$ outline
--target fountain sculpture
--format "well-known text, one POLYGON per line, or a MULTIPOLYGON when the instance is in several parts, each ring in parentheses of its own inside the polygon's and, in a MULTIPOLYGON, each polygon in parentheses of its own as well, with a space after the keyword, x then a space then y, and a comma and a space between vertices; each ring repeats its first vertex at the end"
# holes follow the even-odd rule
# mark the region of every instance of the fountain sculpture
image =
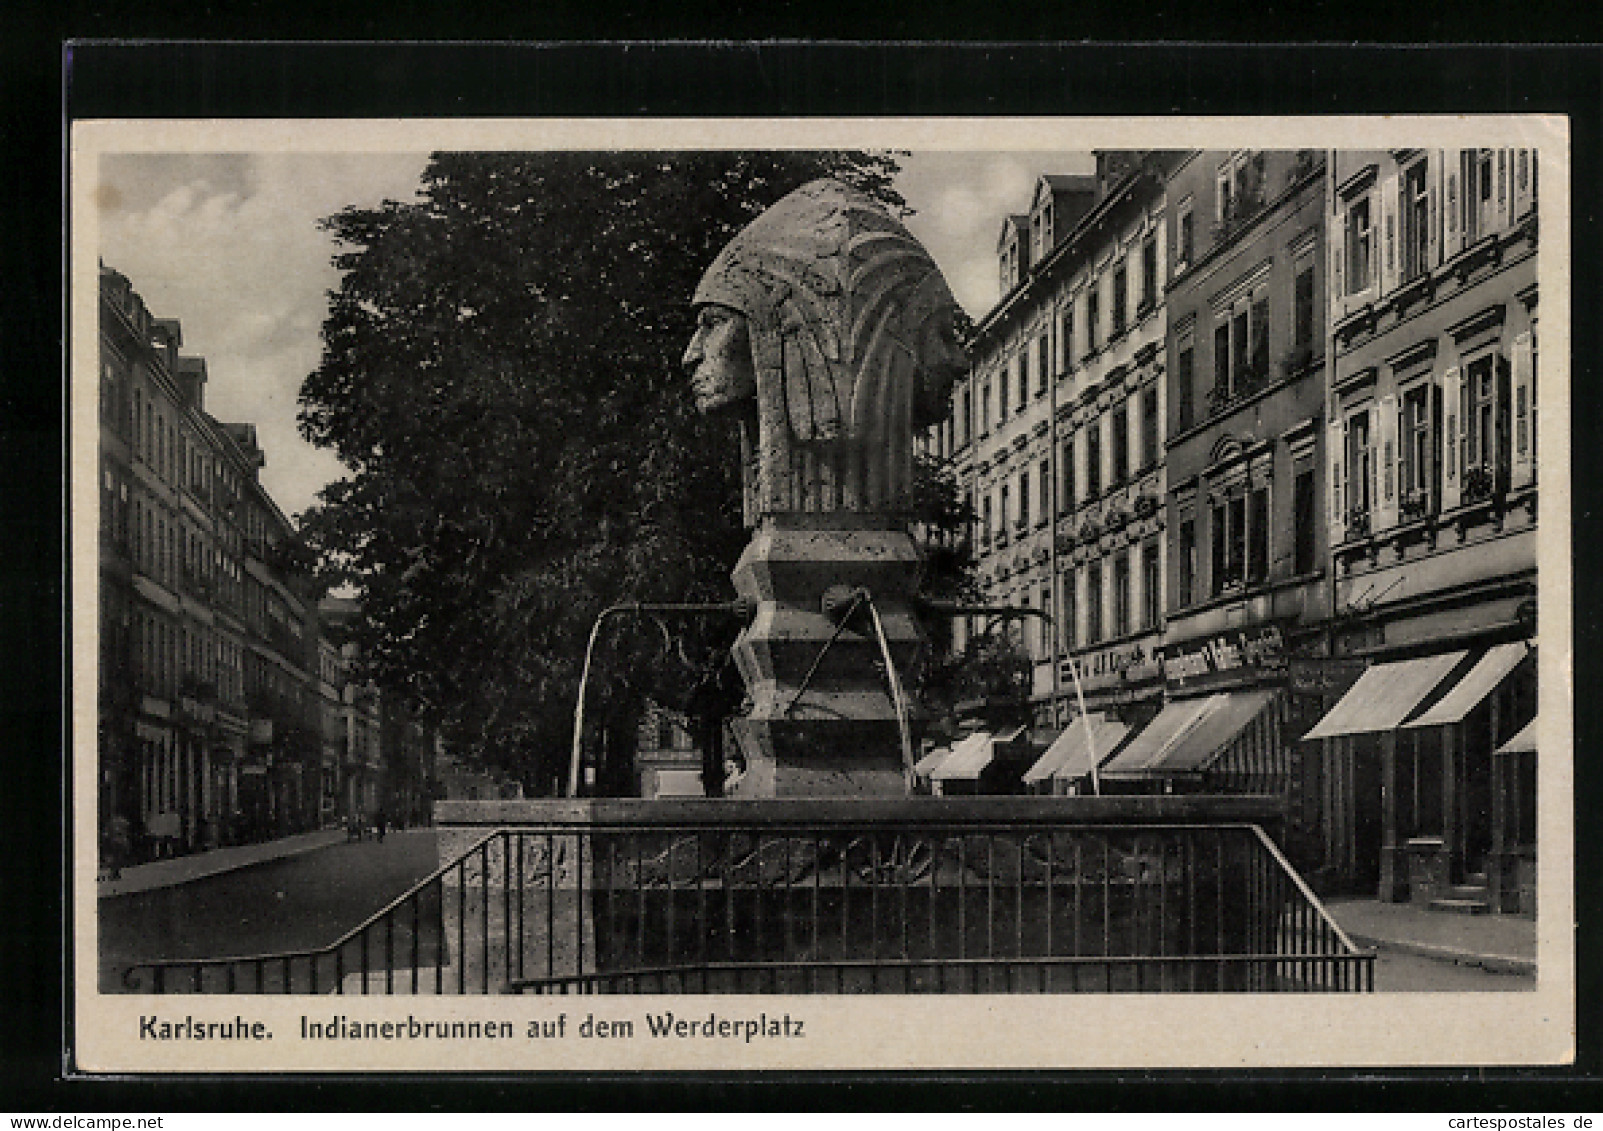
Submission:
POLYGON ((698 327, 684 358, 701 411, 732 416, 739 422, 746 524, 754 533, 731 576, 738 594, 756 611, 733 648, 752 708, 732 726, 748 766, 734 794, 752 797, 901 795, 909 768, 911 708, 900 684, 918 661, 924 640, 912 608, 922 561, 908 529, 915 433, 946 418, 952 385, 966 366, 954 334, 955 303, 940 270, 920 243, 887 208, 863 192, 831 179, 804 184, 760 215, 716 256, 697 289, 698 327))

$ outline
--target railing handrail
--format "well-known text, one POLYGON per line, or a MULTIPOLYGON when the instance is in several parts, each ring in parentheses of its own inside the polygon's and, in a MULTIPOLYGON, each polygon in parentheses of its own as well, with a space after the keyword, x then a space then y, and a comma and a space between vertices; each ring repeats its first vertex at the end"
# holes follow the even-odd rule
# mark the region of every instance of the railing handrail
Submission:
POLYGON ((1308 903, 1315 908, 1321 919, 1350 954, 1367 954, 1372 952, 1357 946, 1329 913, 1328 909, 1307 884, 1274 842, 1260 827, 1253 825, 1253 830, 1261 846, 1267 849, 1282 871, 1293 883, 1308 903))
POLYGON ((1199 965, 1323 963, 1363 963, 1371 957, 1369 951, 1357 950, 1346 953, 1237 952, 1161 955, 991 955, 983 956, 832 958, 796 960, 728 961, 697 961, 664 966, 626 968, 510 980, 507 988, 516 992, 535 987, 718 973, 769 973, 777 970, 917 968, 921 967, 1016 966, 1199 965))

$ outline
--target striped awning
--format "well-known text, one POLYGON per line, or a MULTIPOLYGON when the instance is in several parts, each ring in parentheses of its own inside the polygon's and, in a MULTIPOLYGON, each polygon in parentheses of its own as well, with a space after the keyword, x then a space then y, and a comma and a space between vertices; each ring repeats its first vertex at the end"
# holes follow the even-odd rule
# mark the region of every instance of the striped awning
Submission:
POLYGON ((1392 730, 1397 728, 1418 706, 1468 656, 1466 651, 1458 650, 1410 660, 1375 664, 1368 668, 1330 712, 1303 737, 1307 740, 1392 730))
POLYGON ((986 730, 973 733, 952 747, 950 753, 929 774, 932 780, 975 780, 993 759, 993 735, 986 730))
POLYGON ((1443 698, 1417 718, 1405 724, 1406 728, 1415 728, 1459 723, 1502 683, 1533 650, 1523 641, 1494 646, 1487 651, 1469 672, 1443 698))
POLYGON ((1533 719, 1513 737, 1497 749, 1495 753, 1501 755, 1523 753, 1535 753, 1537 749, 1537 739, 1536 732, 1537 720, 1533 719))
POLYGON ((1077 717, 1061 732, 1044 753, 1023 776, 1024 783, 1031 784, 1055 777, 1074 779, 1090 773, 1094 765, 1105 761, 1130 730, 1124 722, 1098 714, 1077 717))
POLYGON ((1136 778, 1148 776, 1150 769, 1160 761, 1165 751, 1198 724, 1208 711, 1214 696, 1172 701, 1110 761, 1101 768, 1102 776, 1112 778, 1136 778))
POLYGON ((1276 692, 1271 688, 1217 693, 1206 697, 1170 704, 1154 723, 1103 768, 1103 776, 1132 778, 1200 773, 1273 702, 1276 692), (1171 719, 1160 732, 1154 730, 1172 710, 1171 719))

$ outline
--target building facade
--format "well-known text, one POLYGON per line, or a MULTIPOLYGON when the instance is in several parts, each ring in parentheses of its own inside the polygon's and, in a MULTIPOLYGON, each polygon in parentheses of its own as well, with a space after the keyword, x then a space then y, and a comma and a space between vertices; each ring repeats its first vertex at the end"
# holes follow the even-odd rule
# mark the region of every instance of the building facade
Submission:
POLYGON ((1536 154, 1529 149, 1463 149, 1335 152, 1328 220, 1332 356, 1327 412, 1327 515, 1334 571, 1333 652, 1363 669, 1372 689, 1414 687, 1413 702, 1389 712, 1352 692, 1346 716, 1320 724, 1329 862, 1334 871, 1389 898, 1464 898, 1506 910, 1527 907, 1534 896, 1535 750, 1498 752, 1534 718, 1537 476, 1536 440, 1538 335, 1536 154))
POLYGON ((183 354, 180 322, 155 318, 124 275, 102 266, 100 277, 100 490, 98 742, 99 829, 107 863, 126 863, 316 828, 334 816, 328 801, 341 787, 326 728, 339 671, 329 663, 308 573, 298 556, 295 529, 259 483, 265 460, 252 425, 220 423, 205 411, 206 362, 183 354))
POLYGON ((1327 544, 1320 507, 1325 358, 1324 256, 1325 158, 1322 151, 1237 150, 1188 152, 1174 164, 1167 192, 1170 263, 1167 369, 1166 625, 1160 654, 1167 709, 1177 721, 1203 706, 1202 697, 1237 696, 1214 700, 1215 750, 1180 745, 1131 776, 1164 788, 1286 794, 1291 788, 1295 736, 1319 718, 1324 701, 1289 694, 1290 660, 1324 655, 1329 603, 1327 544), (1230 734, 1224 721, 1242 724, 1230 734))
POLYGON ((1036 608, 1051 618, 1022 621, 1021 637, 1034 665, 1033 714, 1038 726, 1060 725, 1073 708, 1076 676, 1090 711, 1140 712, 1156 689, 1156 651, 1162 628, 1164 557, 1161 504, 1164 494, 1166 286, 1168 275, 1165 201, 1166 155, 1099 153, 1095 175, 1040 177, 1028 214, 1006 218, 997 249, 1003 297, 979 325, 972 347, 972 373, 956 392, 952 445, 954 468, 978 518, 975 542, 979 576, 988 603, 1036 608))

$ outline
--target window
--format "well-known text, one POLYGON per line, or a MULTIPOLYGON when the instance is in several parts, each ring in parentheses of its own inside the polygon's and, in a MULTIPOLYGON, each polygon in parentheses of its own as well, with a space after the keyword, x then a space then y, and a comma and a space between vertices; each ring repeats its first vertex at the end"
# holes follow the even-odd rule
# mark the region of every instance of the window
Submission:
POLYGON ((1093 500, 1102 494, 1101 467, 1101 418, 1093 421, 1088 429, 1086 438, 1087 452, 1086 497, 1093 500))
POLYGON ((1266 384, 1269 374, 1269 326, 1267 289, 1261 289, 1255 293, 1237 300, 1228 312, 1222 312, 1215 333, 1214 408, 1222 407, 1223 401, 1254 391, 1266 384))
POLYGON ((1315 531, 1316 513, 1315 476, 1312 467, 1298 472, 1294 480, 1294 571, 1298 576, 1314 572, 1316 553, 1315 531))
POLYGON ((1188 342, 1178 352, 1176 363, 1176 382, 1178 394, 1178 429, 1184 431, 1192 426, 1196 419, 1195 408, 1194 362, 1192 345, 1188 342))
POLYGON ((1251 216, 1263 204, 1264 157, 1261 152, 1254 153, 1245 151, 1236 154, 1219 166, 1216 176, 1216 220, 1227 229, 1235 222, 1251 216))
POLYGON ((1130 631, 1131 596, 1130 591, 1131 580, 1130 557, 1127 553, 1118 553, 1113 560, 1112 580, 1113 590, 1113 612, 1112 633, 1115 638, 1126 636, 1130 631))
POLYGON ((1064 650, 1072 650, 1077 644, 1077 608, 1075 575, 1071 572, 1062 576, 1061 583, 1063 598, 1063 605, 1059 622, 1062 644, 1064 650))
POLYGON ((1074 328, 1073 307, 1071 302, 1070 308, 1064 314, 1062 320, 1061 340, 1062 372, 1066 373, 1071 371, 1075 363, 1074 342, 1074 328))
POLYGON ((973 421, 972 416, 973 400, 971 386, 965 385, 961 390, 959 402, 959 410, 957 424, 958 431, 957 442, 960 447, 968 444, 971 438, 973 421))
POLYGON ((993 509, 991 492, 987 492, 983 498, 983 513, 981 527, 981 534, 982 544, 989 546, 994 528, 993 521, 993 509))
POLYGON ((1051 466, 1049 458, 1042 458, 1038 465, 1038 482, 1039 504, 1037 524, 1042 526, 1050 519, 1051 466))
POLYGON ((1143 608, 1142 628, 1155 630, 1161 618, 1161 576, 1159 544, 1156 538, 1152 538, 1141 544, 1141 557, 1143 608))
POLYGON ((1038 338, 1037 349, 1037 395, 1043 395, 1047 392, 1050 370, 1050 347, 1049 338, 1045 333, 1038 338))
POLYGON ((1010 510, 1010 487, 1004 483, 999 490, 999 525, 997 530, 999 542, 1006 542, 1007 526, 1010 510))
POLYGON ((1017 527, 1021 534, 1028 528, 1030 520, 1030 477, 1027 470, 1019 475, 1019 489, 1017 527))
POLYGON ((1158 462, 1159 440, 1158 389, 1154 386, 1150 386, 1141 393, 1142 427, 1142 469, 1153 467, 1158 462))
POLYGON ((1187 516, 1180 522, 1178 538, 1178 591, 1176 607, 1183 608, 1192 604, 1196 597, 1196 538, 1194 518, 1187 516))
POLYGON ((1370 433, 1370 414, 1366 409, 1349 416, 1347 431, 1347 480, 1348 526, 1361 525, 1364 529, 1354 533, 1367 533, 1368 515, 1371 509, 1373 493, 1374 455, 1370 433))
POLYGON ((1113 276, 1112 319, 1111 337, 1116 337, 1126 330, 1128 287, 1126 266, 1122 261, 1115 269, 1113 276))
POLYGON ((1142 313, 1153 308, 1158 298, 1158 265, 1156 235, 1149 235, 1143 244, 1141 261, 1142 271, 1142 284, 1140 308, 1142 313))
POLYGON ((1102 642, 1102 570, 1100 561, 1094 561, 1087 566, 1087 643, 1092 645, 1102 642))
POLYGON ((1011 366, 1005 362, 1000 367, 998 376, 999 384, 998 407, 997 419, 999 425, 1007 420, 1010 409, 1010 398, 1009 394, 1011 366))
POLYGON ((988 382, 982 385, 980 403, 979 435, 983 437, 989 433, 991 414, 991 386, 988 382))
POLYGON ((1019 373, 1017 406, 1021 412, 1027 404, 1029 391, 1029 349, 1027 344, 1020 348, 1019 359, 1019 373))
POLYGON ((1421 158, 1405 171, 1402 176, 1400 207, 1402 222, 1401 278, 1405 283, 1429 271, 1429 220, 1430 204, 1426 180, 1427 162, 1421 158))
POLYGON ((1110 486, 1116 486, 1125 482, 1130 475, 1128 411, 1126 404, 1122 403, 1111 413, 1112 443, 1112 467, 1110 479, 1110 486))
POLYGON ((1373 239, 1370 212, 1370 201, 1367 196, 1353 202, 1348 209, 1346 228, 1347 291, 1350 295, 1367 290, 1371 284, 1371 274, 1373 239))
POLYGON ((1099 284, 1093 284, 1087 293, 1086 301, 1087 317, 1087 346, 1089 354, 1095 354, 1099 348, 1099 284))
POLYGON ((1266 485, 1253 490, 1239 492, 1215 504, 1212 509, 1213 593, 1218 594, 1240 585, 1260 583, 1267 579, 1269 551, 1269 508, 1268 489, 1266 485))
POLYGON ((1479 498, 1493 489, 1493 483, 1505 482, 1509 459, 1508 419, 1509 415, 1509 383, 1495 355, 1488 353, 1472 362, 1467 368, 1461 391, 1461 410, 1464 423, 1462 466, 1466 495, 1479 498), (1478 470, 1485 473, 1485 487, 1471 490, 1471 476, 1481 480, 1478 470))
POLYGON ((1075 494, 1074 443, 1072 436, 1063 442, 1061 452, 1061 470, 1062 479, 1059 506, 1060 514, 1073 510, 1077 501, 1075 494))
POLYGON ((1403 392, 1399 412, 1399 433, 1401 448, 1400 517, 1405 522, 1434 512, 1439 502, 1440 492, 1439 424, 1435 401, 1439 401, 1439 392, 1426 380, 1403 392))
POLYGON ((1315 303, 1315 278, 1313 257, 1309 255, 1298 260, 1294 282, 1293 309, 1293 333, 1294 368, 1299 369, 1306 366, 1314 353, 1316 326, 1315 303))
POLYGON ((1193 202, 1189 199, 1179 205, 1178 218, 1176 273, 1184 270, 1192 263, 1195 247, 1193 202))
POLYGON ((1253 491, 1248 495, 1247 516, 1247 580, 1249 584, 1257 584, 1267 580, 1268 573, 1270 533, 1269 518, 1269 493, 1266 486, 1253 491))

